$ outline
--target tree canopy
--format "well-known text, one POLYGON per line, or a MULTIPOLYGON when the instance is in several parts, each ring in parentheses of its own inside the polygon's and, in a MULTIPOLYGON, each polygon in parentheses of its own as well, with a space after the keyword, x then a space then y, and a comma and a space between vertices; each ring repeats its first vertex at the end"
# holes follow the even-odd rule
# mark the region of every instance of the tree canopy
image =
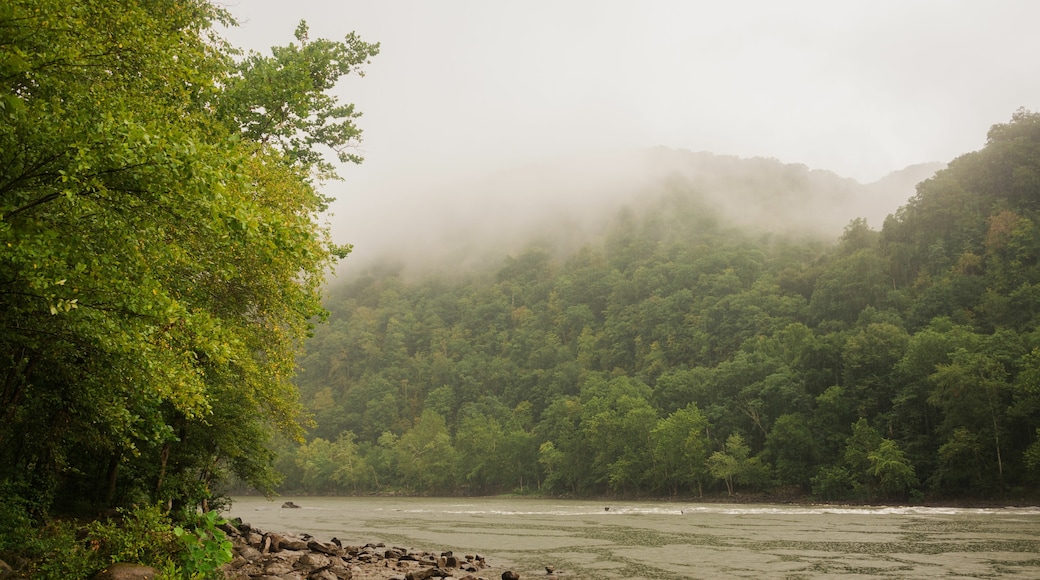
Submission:
POLYGON ((361 161, 350 149, 360 137, 353 106, 340 104, 329 92, 340 76, 358 71, 379 49, 350 35, 343 41, 309 40, 305 23, 296 29, 296 41, 267 55, 237 53, 213 32, 214 23, 233 24, 227 13, 206 1, 13 0, 0 6, 0 438, 0 486, 35 510, 46 511, 56 499, 103 506, 143 500, 197 503, 211 495, 213 483, 232 473, 266 490, 276 481, 266 443, 271 427, 296 438, 302 433, 301 410, 292 382, 296 353, 314 318, 323 314, 320 294, 327 269, 349 249, 334 246, 320 217, 328 202, 316 185, 333 174, 329 152, 346 161, 361 161))
MULTIPOLYGON (((750 192, 745 183, 786 183, 803 168, 721 158, 730 176, 750 175, 708 190, 708 180, 668 181, 617 212, 592 241, 572 252, 542 242, 505 256, 496 268, 417 275, 383 265, 344 283, 327 296, 330 319, 308 343, 297 383, 318 424, 307 434, 311 442, 351 439, 373 474, 360 489, 401 489, 427 493, 485 493, 537 488, 550 493, 644 495, 765 492, 810 493, 825 499, 905 499, 913 497, 995 497, 1026 489, 1038 482, 1040 408, 1037 383, 1039 293, 1040 114, 1022 111, 992 129, 984 149, 960 157, 919 185, 915 194, 877 230, 854 218, 834 244, 821 243, 763 223, 758 228, 727 219, 716 203, 731 186, 749 203, 776 206, 776 186, 750 192), (442 462, 436 480, 403 463, 409 434, 430 429, 432 413, 442 417, 447 433, 436 432, 442 462)), ((287 445, 282 465, 290 487, 309 489, 308 469, 287 445)), ((812 212, 821 192, 784 189, 785 212, 812 212)), ((711 156, 690 154, 690 163, 707 172, 711 156)), ((326 491, 355 491, 327 479, 326 491)))

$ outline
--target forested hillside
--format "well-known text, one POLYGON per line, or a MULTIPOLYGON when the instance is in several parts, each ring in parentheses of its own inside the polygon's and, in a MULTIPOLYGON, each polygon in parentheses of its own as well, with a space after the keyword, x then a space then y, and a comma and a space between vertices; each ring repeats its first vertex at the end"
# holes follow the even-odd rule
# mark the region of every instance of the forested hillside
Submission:
MULTIPOLYGON (((537 243, 506 257, 494 269, 410 276, 391 266, 372 269, 334 289, 325 302, 332 315, 307 344, 298 385, 316 421, 304 446, 285 446, 279 462, 286 488, 320 492, 406 491, 424 493, 487 493, 539 490, 545 493, 655 495, 784 491, 810 493, 822 499, 991 498, 1023 493, 1040 480, 1040 336, 1037 332, 1040 298, 1040 115, 1020 109, 1009 123, 993 126, 984 149, 963 156, 917 186, 917 192, 876 231, 861 218, 848 222, 836 243, 801 234, 785 216, 818 214, 819 196, 804 194, 798 181, 775 182, 800 173, 778 163, 727 198, 733 180, 712 184, 679 178, 662 181, 658 191, 617 211, 599 238, 570 253, 537 243)), ((732 160, 734 175, 756 163, 732 160)))

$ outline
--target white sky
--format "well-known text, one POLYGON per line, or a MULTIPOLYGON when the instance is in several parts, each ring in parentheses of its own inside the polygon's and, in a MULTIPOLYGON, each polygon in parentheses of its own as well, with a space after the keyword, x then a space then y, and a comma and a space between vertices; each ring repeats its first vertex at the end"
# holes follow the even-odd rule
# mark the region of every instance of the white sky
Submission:
POLYGON ((349 242, 389 218, 380 211, 404 211, 413 198, 433 190, 422 184, 447 183, 462 175, 563 155, 659 145, 747 157, 764 156, 827 170, 868 183, 913 163, 945 161, 983 146, 989 125, 1007 121, 1018 107, 1040 110, 1040 0, 921 0, 615 1, 589 0, 441 1, 225 0, 240 26, 225 35, 235 45, 260 51, 290 42, 297 21, 307 19, 313 37, 340 39, 351 30, 382 47, 362 78, 351 77, 340 85, 341 98, 362 110, 364 166, 343 168, 344 181, 327 187, 337 199, 334 238, 349 242))

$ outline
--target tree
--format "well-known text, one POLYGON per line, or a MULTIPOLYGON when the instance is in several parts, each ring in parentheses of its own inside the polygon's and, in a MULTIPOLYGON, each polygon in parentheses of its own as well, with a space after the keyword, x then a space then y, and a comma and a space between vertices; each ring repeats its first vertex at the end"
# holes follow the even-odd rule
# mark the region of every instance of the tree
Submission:
POLYGON ((844 456, 844 463, 854 485, 853 492, 862 498, 869 498, 870 492, 872 463, 870 459, 870 454, 875 452, 880 447, 883 440, 882 435, 864 418, 860 418, 852 426, 852 434, 847 438, 844 456))
POLYGON ((706 432, 709 423, 694 403, 687 406, 658 421, 650 434, 652 450, 654 458, 655 482, 669 490, 672 495, 678 494, 680 489, 696 486, 699 494, 702 494, 702 481, 704 477, 704 467, 707 456, 708 444, 706 432))
POLYGON ((336 80, 376 53, 378 47, 357 41, 311 43, 304 52, 288 47, 275 53, 297 55, 284 67, 309 73, 269 77, 258 59, 233 62, 234 51, 209 32, 214 22, 231 23, 227 15, 206 1, 117 3, 13 0, 0 8, 0 41, 5 53, 0 70, 0 337, 3 415, 0 425, 0 478, 32 492, 44 510, 54 497, 108 504, 141 498, 196 502, 214 493, 213 485, 229 471, 266 490, 274 481, 265 448, 268 425, 300 436, 300 409, 291 382, 297 349, 313 318, 322 314, 320 291, 327 270, 347 249, 334 247, 318 217, 328 203, 313 182, 330 174, 320 149, 353 143, 352 109, 339 107, 326 93, 336 80), (293 110, 286 123, 273 112, 293 110))
POLYGON ((501 425, 495 418, 476 413, 470 413, 461 419, 455 438, 455 446, 459 454, 460 480, 473 484, 476 491, 485 492, 491 487, 501 483, 499 477, 503 470, 504 434, 501 425))
POLYGON ((394 446, 398 469, 406 481, 407 486, 421 492, 431 489, 438 490, 447 490, 453 487, 457 453, 453 446, 443 417, 431 410, 426 410, 414 426, 397 440, 394 446))
POLYGON ((783 485, 798 485, 808 490, 816 459, 815 443, 807 422, 801 414, 784 414, 776 420, 766 439, 765 454, 773 464, 777 482, 783 485))
POLYGON ((870 463, 870 474, 876 478, 876 486, 886 498, 894 494, 905 495, 909 490, 917 485, 917 478, 913 467, 895 442, 889 439, 883 439, 877 449, 868 453, 868 459, 870 463))
POLYGON ((951 363, 947 365, 937 365, 935 371, 929 378, 934 387, 928 401, 942 411, 943 418, 939 427, 949 443, 956 441, 957 428, 963 428, 989 439, 990 458, 996 469, 998 479, 1002 481, 1004 474, 1003 440, 1005 427, 1006 411, 1010 402, 1010 387, 1007 382, 1007 372, 1003 365, 993 357, 982 353, 974 353, 960 348, 951 355, 951 363))
POLYGON ((735 484, 759 484, 762 480, 766 466, 762 465, 758 458, 750 456, 750 449, 741 435, 734 433, 728 437, 723 451, 715 451, 707 460, 707 466, 710 473, 715 477, 724 481, 727 488, 728 495, 733 496, 735 484))

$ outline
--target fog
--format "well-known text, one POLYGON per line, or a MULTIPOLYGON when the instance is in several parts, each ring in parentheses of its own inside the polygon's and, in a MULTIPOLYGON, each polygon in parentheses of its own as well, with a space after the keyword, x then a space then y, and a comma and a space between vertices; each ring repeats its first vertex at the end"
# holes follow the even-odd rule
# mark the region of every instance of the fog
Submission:
MULTIPOLYGON (((670 1, 477 2, 460 0, 381 2, 243 0, 225 5, 242 24, 224 34, 233 44, 258 51, 291 41, 296 22, 307 19, 313 37, 340 38, 351 30, 382 47, 362 78, 350 77, 336 90, 362 112, 364 165, 342 167, 344 181, 327 184, 324 191, 337 198, 331 219, 334 240, 355 244, 354 263, 378 260, 390 249, 427 255, 486 250, 551 216, 579 231, 613 199, 639 199, 647 180, 661 177, 629 157, 659 147, 797 164, 867 184, 910 165, 947 160, 983 146, 989 125, 1007 121, 1017 107, 1040 108, 1040 36, 1034 33, 1040 4, 1028 1, 752 1, 721 3, 670 1)), ((902 202, 883 195, 861 197, 852 205, 875 227, 902 202)), ((838 230, 851 218, 828 207, 807 207, 801 215, 838 230)), ((769 214, 760 208, 742 208, 741 215, 769 214)))
POLYGON ((934 174, 943 164, 925 164, 897 172, 869 185, 825 171, 765 158, 747 159, 665 148, 654 148, 606 154, 561 156, 550 161, 531 162, 475 175, 456 175, 441 182, 399 182, 396 187, 425 194, 411 197, 388 195, 367 201, 368 212, 387 219, 359 220, 349 232, 359 240, 372 240, 378 251, 360 251, 340 267, 341 274, 382 262, 420 272, 425 267, 469 267, 499 263, 505 254, 518 252, 531 243, 539 243, 565 255, 585 244, 598 242, 609 222, 623 206, 633 209, 638 216, 641 207, 652 206, 671 191, 702 200, 716 212, 723 225, 790 236, 835 241, 852 218, 864 217, 872 227, 880 227, 885 217, 913 196, 916 183, 934 174))

